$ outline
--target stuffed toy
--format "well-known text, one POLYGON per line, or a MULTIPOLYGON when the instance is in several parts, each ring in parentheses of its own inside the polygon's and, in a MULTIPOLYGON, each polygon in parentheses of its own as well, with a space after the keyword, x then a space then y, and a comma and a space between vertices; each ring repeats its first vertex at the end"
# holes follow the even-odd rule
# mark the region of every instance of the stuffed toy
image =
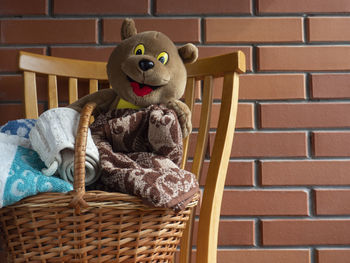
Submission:
POLYGON ((186 71, 184 63, 191 63, 197 60, 198 54, 198 50, 194 45, 190 43, 178 48, 174 44, 167 36, 160 32, 152 31, 137 33, 134 21, 131 19, 125 19, 122 25, 121 32, 122 41, 114 50, 108 59, 107 70, 108 76, 112 89, 103 89, 93 94, 85 96, 69 106, 74 109, 80 111, 85 104, 90 101, 96 102, 98 106, 93 115, 103 113, 116 108, 143 108, 153 104, 164 104, 167 108, 172 109, 176 112, 184 138, 192 131, 191 118, 191 113, 187 105, 179 100, 183 95, 186 83, 186 71))
POLYGON ((107 73, 112 89, 103 89, 93 94, 87 95, 69 106, 80 111, 85 104, 93 100, 97 105, 94 114, 95 120, 91 127, 92 136, 100 154, 101 176, 97 184, 89 188, 112 192, 121 192, 138 196, 146 203, 152 206, 170 208, 176 211, 183 210, 200 188, 194 174, 179 168, 182 157, 182 139, 191 133, 191 113, 187 105, 180 101, 185 89, 187 76, 184 63, 192 63, 197 59, 198 51, 194 45, 190 44, 177 48, 171 40, 162 33, 153 31, 138 33, 133 20, 127 19, 123 22, 121 31, 122 41, 111 54, 107 64, 107 73))

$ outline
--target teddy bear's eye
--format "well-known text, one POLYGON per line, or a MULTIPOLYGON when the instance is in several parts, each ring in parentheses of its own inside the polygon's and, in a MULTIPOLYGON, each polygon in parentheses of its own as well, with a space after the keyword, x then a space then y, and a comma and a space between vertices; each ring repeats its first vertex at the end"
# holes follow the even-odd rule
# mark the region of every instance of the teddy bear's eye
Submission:
POLYGON ((158 55, 157 59, 163 64, 166 64, 167 63, 169 58, 168 53, 164 52, 162 52, 158 55))
POLYGON ((138 45, 137 45, 134 51, 134 54, 137 55, 143 55, 145 51, 144 45, 140 44, 138 45))

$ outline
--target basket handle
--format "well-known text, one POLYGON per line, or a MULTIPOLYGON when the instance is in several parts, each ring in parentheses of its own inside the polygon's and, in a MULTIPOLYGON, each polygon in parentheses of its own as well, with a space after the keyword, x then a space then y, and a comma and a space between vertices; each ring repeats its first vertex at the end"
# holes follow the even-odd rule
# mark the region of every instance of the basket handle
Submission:
POLYGON ((85 164, 86 148, 88 132, 89 124, 91 116, 93 111, 97 105, 95 102, 90 102, 85 105, 80 114, 80 118, 78 127, 77 132, 75 144, 74 163, 74 185, 73 183, 74 190, 70 192, 73 196, 69 206, 75 208, 76 213, 80 213, 80 207, 88 207, 88 205, 83 198, 85 193, 85 164))

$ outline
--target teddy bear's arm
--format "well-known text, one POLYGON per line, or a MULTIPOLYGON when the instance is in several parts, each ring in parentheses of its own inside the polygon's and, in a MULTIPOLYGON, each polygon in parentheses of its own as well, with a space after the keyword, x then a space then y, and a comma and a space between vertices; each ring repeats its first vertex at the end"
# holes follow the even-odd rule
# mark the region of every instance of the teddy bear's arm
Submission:
POLYGON ((167 107, 175 111, 178 117, 179 122, 181 126, 183 137, 184 138, 185 138, 191 133, 192 129, 191 116, 191 112, 187 105, 181 101, 176 99, 173 99, 167 103, 167 107))
POLYGON ((98 105, 97 106, 95 110, 95 113, 103 113, 109 111, 117 101, 118 97, 115 91, 111 89, 103 89, 93 93, 85 96, 73 103, 67 107, 72 108, 80 112, 86 103, 90 102, 94 102, 98 105))

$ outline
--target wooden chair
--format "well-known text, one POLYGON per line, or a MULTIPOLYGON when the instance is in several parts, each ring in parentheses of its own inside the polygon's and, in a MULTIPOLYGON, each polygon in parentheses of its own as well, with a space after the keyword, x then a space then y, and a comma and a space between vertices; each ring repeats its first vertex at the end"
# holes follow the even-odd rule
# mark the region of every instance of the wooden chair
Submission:
MULTIPOLYGON (((239 51, 231 54, 201 59, 193 64, 187 65, 188 80, 184 97, 186 103, 193 111, 196 98, 196 91, 198 84, 202 84, 201 107, 200 120, 191 171, 198 176, 201 174, 202 167, 206 156, 209 137, 211 107, 213 100, 213 78, 223 77, 223 81, 220 114, 208 170, 201 202, 197 240, 197 249, 196 262, 201 263, 215 263, 217 256, 217 244, 221 205, 225 181, 235 129, 238 99, 239 81, 239 73, 245 72, 245 55, 239 51)), ((97 91, 100 81, 107 82, 106 63, 59 58, 40 55, 24 52, 20 52, 19 59, 19 68, 24 71, 24 101, 26 118, 38 118, 38 106, 36 82, 36 74, 48 75, 48 108, 58 107, 58 100, 57 77, 68 77, 68 104, 78 99, 78 79, 84 79, 89 81, 89 93, 97 91)), ((196 217, 192 215, 191 224, 187 224, 187 228, 182 238, 180 253, 180 263, 191 262, 192 236, 192 227, 196 217)), ((188 158, 189 138, 184 140, 184 155, 182 167, 185 167, 188 158)))

